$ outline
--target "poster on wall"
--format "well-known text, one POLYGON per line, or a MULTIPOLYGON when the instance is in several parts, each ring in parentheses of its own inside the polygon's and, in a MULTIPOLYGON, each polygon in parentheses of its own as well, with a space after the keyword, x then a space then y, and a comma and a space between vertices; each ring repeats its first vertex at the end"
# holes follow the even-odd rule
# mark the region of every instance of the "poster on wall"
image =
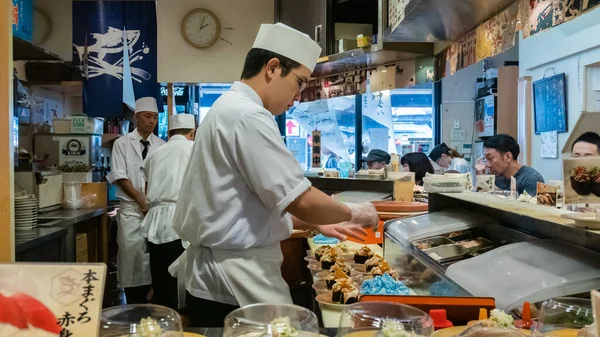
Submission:
POLYGON ((541 158, 555 159, 558 158, 558 136, 556 131, 552 131, 546 132, 541 133, 541 145, 540 152, 541 158))
POLYGON ((585 12, 593 9, 599 6, 600 6, 600 0, 583 0, 582 5, 581 12, 585 12))
POLYGON ((518 17, 519 3, 514 3, 513 5, 476 28, 476 60, 480 61, 486 58, 491 57, 511 48, 515 45, 515 30, 518 17))
POLYGON ((435 81, 435 57, 424 57, 415 59, 416 77, 416 84, 419 85, 425 83, 429 83, 435 81))
POLYGON ((534 118, 535 130, 536 134, 552 131, 563 132, 567 132, 568 128, 567 121, 566 88, 566 80, 565 73, 561 73, 553 76, 544 78, 533 83, 534 118))
POLYGON ((553 26, 554 26, 570 21, 579 15, 581 12, 582 0, 552 0, 553 4, 553 26))
POLYGON ((495 135, 495 96, 491 95, 475 100, 475 129, 477 137, 489 137, 495 135))
POLYGON ((458 59, 458 65, 459 69, 463 69, 475 63, 476 63, 476 31, 474 30, 462 37, 460 41, 460 53, 458 59))
POLYGON ((12 0, 12 10, 11 14, 12 20, 12 29, 13 35, 17 37, 27 41, 31 41, 32 35, 33 8, 32 4, 32 0, 12 0))
POLYGON ((553 26, 553 0, 521 0, 521 20, 523 27, 522 31, 524 39, 537 33, 547 30, 553 26))
POLYGON ((564 200, 565 204, 595 203, 594 204, 600 203, 600 157, 583 157, 579 158, 567 158, 563 159, 564 195, 564 200))

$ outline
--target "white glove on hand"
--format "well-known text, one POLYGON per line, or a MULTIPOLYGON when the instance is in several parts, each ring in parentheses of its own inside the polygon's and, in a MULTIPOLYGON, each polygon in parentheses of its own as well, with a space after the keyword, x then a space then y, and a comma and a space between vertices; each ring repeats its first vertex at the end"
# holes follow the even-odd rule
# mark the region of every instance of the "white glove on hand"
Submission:
POLYGON ((376 231, 378 227, 379 221, 379 217, 374 205, 368 202, 359 204, 345 203, 351 210, 352 214, 351 219, 349 223, 369 228, 370 227, 376 231))

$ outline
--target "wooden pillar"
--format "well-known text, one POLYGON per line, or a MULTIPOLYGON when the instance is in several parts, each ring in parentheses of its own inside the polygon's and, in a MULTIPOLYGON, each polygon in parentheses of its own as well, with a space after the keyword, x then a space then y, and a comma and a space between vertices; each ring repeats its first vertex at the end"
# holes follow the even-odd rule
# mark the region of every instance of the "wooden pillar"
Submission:
POLYGON ((167 92, 168 90, 167 97, 167 101, 168 109, 167 114, 168 112, 167 123, 167 128, 168 126, 169 120, 168 122, 169 117, 175 114, 176 108, 176 104, 174 94, 174 87, 173 83, 168 83, 167 86, 167 92))
POLYGON ((0 1, 0 23, 0 51, 0 95, 0 137, 5 140, 0 140, 0 183, 0 262, 5 262, 14 261, 14 241, 13 192, 13 167, 14 163, 13 152, 12 127, 13 113, 13 91, 12 36, 12 1, 0 1))

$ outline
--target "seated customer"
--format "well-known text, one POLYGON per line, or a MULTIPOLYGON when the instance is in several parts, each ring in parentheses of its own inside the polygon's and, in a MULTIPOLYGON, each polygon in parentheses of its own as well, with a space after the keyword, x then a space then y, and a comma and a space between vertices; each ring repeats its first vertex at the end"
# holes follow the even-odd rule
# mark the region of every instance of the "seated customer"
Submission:
POLYGON ((503 134, 491 137, 484 141, 484 152, 487 163, 486 165, 477 164, 476 168, 478 174, 482 174, 485 168, 489 168, 491 173, 496 175, 496 186, 503 190, 510 190, 511 181, 511 177, 516 178, 516 190, 520 195, 525 191, 532 196, 537 195, 537 182, 544 182, 543 176, 533 168, 519 164, 517 160, 520 153, 520 148, 515 139, 508 135, 503 134))
POLYGON ((379 170, 385 167, 385 165, 390 163, 391 159, 390 154, 382 150, 377 149, 373 149, 368 153, 367 157, 363 158, 362 161, 366 162, 368 166, 368 169, 373 170, 379 170))
POLYGON ((471 172, 471 165, 454 149, 449 148, 445 143, 441 143, 434 148, 429 155, 430 159, 434 162, 441 167, 445 168, 446 172, 449 171, 453 171, 464 174, 471 172))
POLYGON ((600 135, 594 132, 585 132, 576 139, 573 144, 572 149, 572 157, 587 157, 600 156, 600 135))
POLYGON ((424 153, 418 152, 410 153, 404 155, 401 159, 401 164, 404 168, 404 171, 413 172, 415 173, 415 184, 421 186, 423 185, 423 179, 427 173, 434 174, 434 169, 432 164, 428 157, 424 153))

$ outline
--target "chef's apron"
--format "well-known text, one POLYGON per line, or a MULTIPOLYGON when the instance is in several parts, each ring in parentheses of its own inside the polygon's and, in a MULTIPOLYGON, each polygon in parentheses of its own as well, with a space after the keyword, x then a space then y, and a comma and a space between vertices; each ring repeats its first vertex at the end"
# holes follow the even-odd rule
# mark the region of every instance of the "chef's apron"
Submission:
POLYGON ((140 234, 140 229, 144 216, 138 204, 134 202, 121 201, 117 218, 118 224, 117 241, 118 245, 117 262, 117 275, 120 286, 124 288, 150 285, 152 282, 150 270, 150 264, 149 255, 146 251, 145 244, 145 239, 140 234))
POLYGON ((233 305, 243 306, 256 303, 293 304, 288 286, 281 274, 281 266, 283 259, 279 241, 274 244, 241 250, 224 250, 190 246, 182 255, 169 269, 174 278, 178 276, 179 292, 179 306, 183 307, 185 303, 185 292, 191 282, 184 278, 188 273, 187 268, 193 268, 194 277, 201 279, 201 289, 195 296, 233 305), (230 298, 220 298, 216 293, 229 297, 233 297, 235 302, 230 298))

